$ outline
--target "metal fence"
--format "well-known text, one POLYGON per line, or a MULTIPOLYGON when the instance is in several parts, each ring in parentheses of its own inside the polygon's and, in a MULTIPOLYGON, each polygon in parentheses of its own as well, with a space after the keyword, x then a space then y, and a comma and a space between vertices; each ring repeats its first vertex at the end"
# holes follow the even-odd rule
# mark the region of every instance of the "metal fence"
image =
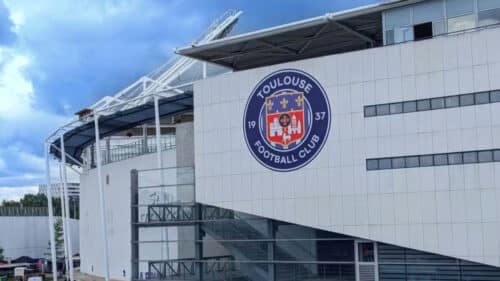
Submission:
MULTIPOLYGON (((46 207, 6 207, 2 206, 4 207, 0 207, 0 217, 4 217, 8 216, 13 217, 36 216, 48 216, 48 208, 46 207)), ((60 216, 60 209, 55 208, 54 211, 54 215, 56 216, 60 216)))

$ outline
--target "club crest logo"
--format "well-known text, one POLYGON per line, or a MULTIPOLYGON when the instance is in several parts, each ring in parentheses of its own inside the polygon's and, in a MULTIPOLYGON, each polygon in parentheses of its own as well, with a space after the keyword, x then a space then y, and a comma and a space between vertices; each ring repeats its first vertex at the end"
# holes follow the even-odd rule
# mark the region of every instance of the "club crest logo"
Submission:
POLYGON ((270 169, 283 172, 296 170, 306 165, 314 159, 321 150, 328 136, 330 125, 330 108, 328 99, 324 90, 317 80, 310 75, 302 71, 293 69, 286 69, 272 73, 259 82, 252 92, 247 103, 244 115, 244 132, 247 145, 252 154, 261 164, 270 169))

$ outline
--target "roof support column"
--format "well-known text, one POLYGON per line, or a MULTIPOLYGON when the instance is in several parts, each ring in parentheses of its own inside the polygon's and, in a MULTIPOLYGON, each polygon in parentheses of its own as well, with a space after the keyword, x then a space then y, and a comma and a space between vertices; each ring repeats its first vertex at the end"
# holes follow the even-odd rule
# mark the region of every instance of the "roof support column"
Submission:
POLYGON ((70 281, 74 281, 73 257, 73 253, 71 237, 71 233, 70 224, 68 216, 70 216, 69 207, 69 199, 67 185, 66 157, 64 141, 64 134, 62 134, 60 138, 61 149, 62 173, 63 184, 62 187, 64 191, 64 198, 61 198, 61 201, 64 200, 65 217, 62 224, 65 224, 65 232, 67 244, 69 267, 70 281))
POLYGON ((63 200, 64 196, 63 179, 62 164, 60 160, 59 163, 59 176, 60 182, 59 187, 59 191, 61 206, 61 216, 63 232, 63 238, 64 248, 66 271, 66 278, 68 278, 69 261, 68 258, 68 243, 67 236, 68 230, 66 226, 66 219, 65 204, 65 200, 63 200))
POLYGON ((95 139, 96 162, 98 179, 99 195, 101 214, 101 221, 103 244, 104 266, 105 276, 105 281, 110 281, 109 268, 108 242, 107 235, 107 224, 105 214, 105 204, 103 187, 102 176, 102 165, 100 149, 99 121, 99 115, 94 115, 95 139))
POLYGON ((48 206, 49 224, 50 247, 52 263, 52 273, 53 281, 57 281, 57 263, 55 247, 54 223, 53 210, 53 206, 51 190, 52 184, 51 186, 50 171, 50 161, 49 157, 50 151, 50 144, 46 144, 46 149, 45 153, 46 159, 46 177, 48 206))

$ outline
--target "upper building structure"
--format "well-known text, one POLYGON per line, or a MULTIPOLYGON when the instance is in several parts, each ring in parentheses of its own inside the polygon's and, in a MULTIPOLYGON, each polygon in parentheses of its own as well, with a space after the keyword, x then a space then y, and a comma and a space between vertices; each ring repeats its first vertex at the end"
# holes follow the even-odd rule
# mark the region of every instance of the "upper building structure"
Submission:
POLYGON ((155 88, 140 98, 150 98, 138 103, 123 102, 117 110, 94 107, 60 137, 48 139, 56 157, 67 154, 70 164, 84 167, 81 177, 81 271, 91 274, 125 280, 155 279, 172 280, 333 280, 338 281, 441 280, 472 281, 500 279, 500 104, 500 2, 491 0, 407 0, 384 2, 235 36, 216 36, 177 50, 185 62, 199 63, 202 75, 194 77, 189 89, 170 87, 167 95, 155 88), (100 145, 102 138, 127 138, 133 140, 115 149, 112 144, 100 145), (209 75, 204 73, 208 66, 226 70, 209 75), (102 253, 103 247, 109 251, 109 267, 102 253), (102 209, 107 226, 97 219, 102 209), (98 206, 100 193, 105 204, 98 206), (169 145, 161 146, 163 137, 169 145))

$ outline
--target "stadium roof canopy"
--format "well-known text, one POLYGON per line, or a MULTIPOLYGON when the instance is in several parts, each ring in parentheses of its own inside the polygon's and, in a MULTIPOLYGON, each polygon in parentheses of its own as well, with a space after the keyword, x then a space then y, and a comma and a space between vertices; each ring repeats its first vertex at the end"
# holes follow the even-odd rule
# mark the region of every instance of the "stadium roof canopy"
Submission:
POLYGON ((285 62, 357 50, 379 46, 383 44, 382 12, 388 9, 423 1, 424 0, 394 0, 375 4, 349 10, 343 11, 279 26, 239 35, 202 43, 179 49, 175 52, 181 55, 229 67, 235 70, 242 70, 285 62))

